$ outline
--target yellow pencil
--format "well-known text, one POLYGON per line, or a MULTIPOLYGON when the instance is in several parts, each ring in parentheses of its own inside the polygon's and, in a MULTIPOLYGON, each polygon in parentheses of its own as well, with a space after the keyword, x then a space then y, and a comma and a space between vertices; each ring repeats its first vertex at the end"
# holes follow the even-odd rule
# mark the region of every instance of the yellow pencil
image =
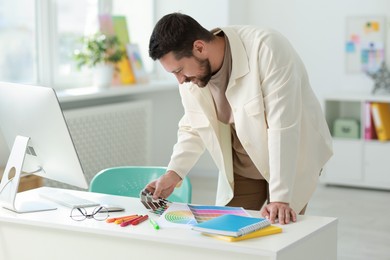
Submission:
POLYGON ((136 218, 140 216, 138 215, 134 215, 134 216, 123 218, 118 219, 113 222, 116 224, 120 224, 122 223, 136 218))

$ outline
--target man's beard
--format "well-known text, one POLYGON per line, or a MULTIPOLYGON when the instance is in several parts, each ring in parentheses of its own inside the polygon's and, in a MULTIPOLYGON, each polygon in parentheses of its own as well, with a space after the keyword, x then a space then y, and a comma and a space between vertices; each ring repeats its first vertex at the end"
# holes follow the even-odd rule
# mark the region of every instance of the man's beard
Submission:
POLYGON ((196 77, 197 83, 196 83, 200 88, 204 88, 208 83, 213 75, 212 73, 211 66, 209 59, 206 59, 202 60, 196 57, 195 58, 200 66, 200 67, 203 72, 199 77, 196 77))

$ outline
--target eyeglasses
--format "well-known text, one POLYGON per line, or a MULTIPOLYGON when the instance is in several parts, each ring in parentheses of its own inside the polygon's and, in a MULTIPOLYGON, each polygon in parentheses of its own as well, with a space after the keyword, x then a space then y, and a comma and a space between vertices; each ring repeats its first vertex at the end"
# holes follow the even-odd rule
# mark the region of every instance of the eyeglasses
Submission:
POLYGON ((103 221, 107 219, 109 216, 108 209, 102 206, 98 206, 93 210, 92 214, 88 214, 86 209, 84 208, 73 208, 70 214, 70 216, 73 220, 78 221, 82 221, 86 219, 90 219, 92 218, 99 221, 103 221))

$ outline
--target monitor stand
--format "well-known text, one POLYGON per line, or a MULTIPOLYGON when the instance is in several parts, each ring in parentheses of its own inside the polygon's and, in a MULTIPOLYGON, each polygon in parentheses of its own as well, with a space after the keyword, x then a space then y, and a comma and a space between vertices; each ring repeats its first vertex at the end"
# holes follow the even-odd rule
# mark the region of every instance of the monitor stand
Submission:
MULTIPOLYGON (((30 138, 22 136, 17 136, 13 146, 6 166, 4 172, 0 185, 0 204, 5 208, 9 210, 13 211, 17 213, 24 213, 41 211, 52 210, 57 208, 42 201, 24 201, 22 202, 16 201, 16 197, 18 190, 20 179, 22 174, 22 170, 28 145, 30 138)), ((37 169, 36 173, 37 172, 43 169, 37 169)))

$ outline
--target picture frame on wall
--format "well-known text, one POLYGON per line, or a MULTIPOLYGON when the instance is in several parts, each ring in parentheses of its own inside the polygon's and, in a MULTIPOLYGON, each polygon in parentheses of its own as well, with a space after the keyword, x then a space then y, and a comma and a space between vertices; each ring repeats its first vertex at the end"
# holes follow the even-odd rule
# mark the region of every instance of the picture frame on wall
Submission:
POLYGON ((345 43, 346 61, 346 73, 374 73, 379 70, 385 59, 385 29, 386 23, 384 16, 352 16, 346 18, 346 39, 345 43))

